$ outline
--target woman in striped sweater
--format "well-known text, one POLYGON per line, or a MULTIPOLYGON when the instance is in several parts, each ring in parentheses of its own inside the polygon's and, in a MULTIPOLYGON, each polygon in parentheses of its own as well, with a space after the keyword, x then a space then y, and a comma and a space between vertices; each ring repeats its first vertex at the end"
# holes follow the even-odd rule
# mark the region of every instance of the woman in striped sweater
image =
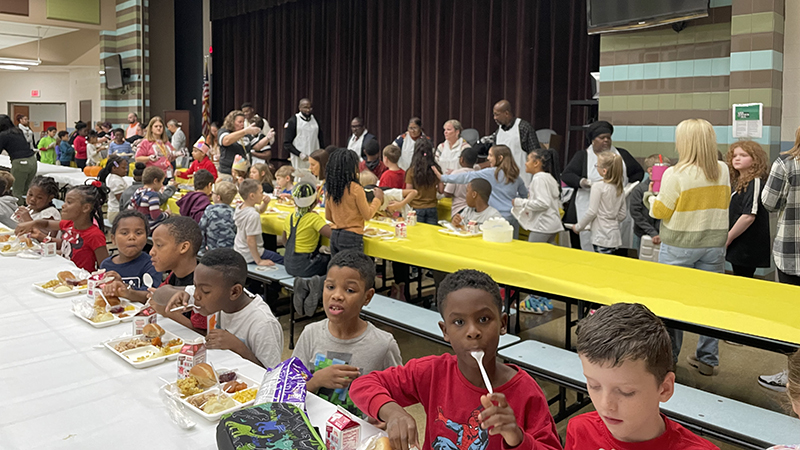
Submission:
MULTIPOLYGON (((688 119, 678 124, 675 134, 679 162, 673 167, 668 168, 663 175, 660 190, 656 195, 651 192, 644 195, 644 203, 650 207, 650 216, 662 220, 660 234, 662 243, 659 258, 661 263, 720 273, 724 273, 725 249, 728 233, 728 211, 731 193, 728 166, 718 159, 717 140, 713 127, 708 121, 701 119, 688 119)), ((696 354, 687 358, 688 363, 699 370, 702 375, 713 375, 715 366, 719 364, 717 339, 700 336, 696 354)), ((670 329, 673 345, 673 357, 676 364, 680 352, 683 331, 670 329)))

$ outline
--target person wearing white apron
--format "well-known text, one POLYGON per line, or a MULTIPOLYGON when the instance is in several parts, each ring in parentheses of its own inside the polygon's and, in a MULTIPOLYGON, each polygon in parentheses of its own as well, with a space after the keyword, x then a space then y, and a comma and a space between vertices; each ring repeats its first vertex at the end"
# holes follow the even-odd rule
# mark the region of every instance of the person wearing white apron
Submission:
POLYGON ((308 169, 309 165, 308 158, 312 152, 324 146, 322 132, 315 118, 312 114, 313 109, 310 99, 302 99, 299 103, 299 112, 290 118, 284 126, 285 130, 284 137, 284 149, 290 153, 290 160, 293 168, 298 169, 308 169))
POLYGON ((375 140, 377 138, 365 128, 362 118, 356 117, 352 119, 350 127, 352 134, 348 141, 347 148, 355 152, 359 156, 359 161, 363 160, 366 156, 364 149, 366 148, 366 144, 371 140, 375 140))
POLYGON ((414 116, 409 122, 407 132, 400 135, 395 139, 394 144, 401 149, 401 155, 397 165, 406 172, 411 164, 411 162, 414 152, 416 141, 421 137, 429 139, 423 132, 420 118, 414 116))
POLYGON ((458 120, 452 119, 445 122, 443 128, 445 139, 437 148, 435 152, 435 160, 440 166, 443 174, 449 174, 461 168, 460 159, 462 150, 466 148, 471 148, 470 144, 460 137, 461 132, 463 128, 461 124, 458 120))
MULTIPOLYGON (((613 126, 605 121, 599 121, 590 125, 587 131, 587 137, 593 142, 584 151, 576 154, 570 162, 562 175, 563 182, 576 190, 573 205, 575 217, 570 217, 569 212, 565 217, 565 223, 579 222, 589 207, 591 184, 602 181, 602 177, 597 170, 597 154, 608 150, 623 157, 623 185, 627 186, 631 182, 643 180, 644 171, 641 166, 625 149, 618 149, 612 145, 611 136, 613 132, 613 126)), ((633 221, 629 213, 620 224, 620 229, 622 240, 621 248, 631 248, 633 243, 633 221)), ((594 251, 591 241, 591 231, 582 231, 580 235, 581 249, 588 251, 594 251)))
MULTIPOLYGON (((526 121, 515 117, 511 109, 511 104, 506 100, 501 100, 494 105, 493 110, 493 116, 495 121, 499 127, 493 136, 495 145, 505 145, 510 149, 515 162, 519 168, 524 168, 527 160, 527 155, 536 148, 541 148, 532 125, 526 121)), ((533 175, 526 173, 520 174, 526 185, 530 184, 533 175)))

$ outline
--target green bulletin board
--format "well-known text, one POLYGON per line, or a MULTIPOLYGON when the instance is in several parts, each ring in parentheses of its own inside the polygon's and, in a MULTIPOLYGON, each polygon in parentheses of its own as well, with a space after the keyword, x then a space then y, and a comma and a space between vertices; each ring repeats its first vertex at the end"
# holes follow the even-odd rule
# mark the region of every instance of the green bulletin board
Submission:
POLYGON ((100 25, 100 0, 47 0, 46 7, 46 15, 48 19, 60 20, 100 25))

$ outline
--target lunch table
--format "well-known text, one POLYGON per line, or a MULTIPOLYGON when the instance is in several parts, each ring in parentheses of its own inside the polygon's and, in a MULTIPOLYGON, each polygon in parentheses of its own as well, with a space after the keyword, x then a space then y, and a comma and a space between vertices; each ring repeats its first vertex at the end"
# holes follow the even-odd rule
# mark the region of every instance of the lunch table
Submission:
MULTIPOLYGON (((13 257, 0 257, 2 304, 0 335, 0 442, 3 450, 48 448, 71 449, 104 448, 140 450, 144 448, 171 448, 216 449, 216 422, 211 422, 187 410, 186 414, 197 425, 188 430, 181 428, 171 420, 158 391, 166 380, 175 381, 177 373, 176 361, 168 361, 146 369, 136 369, 99 344, 106 340, 131 333, 131 323, 125 322, 105 328, 95 328, 71 314, 72 297, 58 299, 32 289, 32 283, 54 279, 60 270, 76 270, 71 262, 59 257, 30 260, 13 257)), ((266 370, 230 351, 208 350, 206 359, 217 368, 236 369, 238 373, 260 381, 266 370)), ((311 424, 321 428, 337 407, 310 393, 306 405, 311 424)), ((187 341, 197 338, 197 334, 168 319, 159 317, 158 324, 187 341)), ((381 431, 362 421, 362 440, 381 431)))

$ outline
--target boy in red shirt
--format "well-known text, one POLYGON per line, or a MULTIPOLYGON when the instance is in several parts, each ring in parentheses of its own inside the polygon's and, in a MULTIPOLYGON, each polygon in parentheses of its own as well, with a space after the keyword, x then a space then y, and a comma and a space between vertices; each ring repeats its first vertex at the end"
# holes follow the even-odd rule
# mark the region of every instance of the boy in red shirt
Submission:
POLYGON ((213 175, 214 181, 216 181, 218 174, 217 170, 213 163, 207 155, 210 149, 205 142, 205 138, 201 136, 192 148, 192 156, 194 160, 184 175, 188 176, 192 175, 199 170, 204 169, 208 171, 213 175))
POLYGON ((434 449, 492 450, 514 448, 526 450, 562 449, 545 396, 540 387, 528 374, 515 366, 503 364, 496 356, 499 337, 506 332, 507 314, 503 313, 499 287, 487 274, 473 270, 461 270, 445 277, 437 293, 439 311, 444 320, 439 323, 445 340, 451 344, 455 353, 409 360, 405 365, 374 372, 357 378, 351 384, 350 395, 356 406, 371 417, 385 422, 392 449, 405 450, 415 446, 424 450, 434 449), (403 408, 420 402, 425 409, 427 417, 424 446, 419 446, 416 421, 403 408), (480 368, 469 352, 477 350, 484 351, 483 364, 495 393, 489 394, 482 380, 480 368))
POLYGON ((398 164, 401 154, 401 149, 394 145, 389 145, 384 148, 383 153, 383 163, 386 167, 386 169, 379 177, 379 186, 385 188, 406 189, 405 176, 405 171, 400 168, 398 164))
POLYGON ((362 160, 359 164, 359 173, 368 170, 375 174, 376 177, 380 178, 387 169, 386 165, 381 160, 380 151, 377 140, 373 139, 364 144, 364 152, 366 156, 366 160, 362 160))
POLYGON ((720 450, 715 445, 693 434, 680 425, 660 414, 659 404, 668 401, 674 393, 675 378, 670 338, 661 320, 641 304, 619 303, 603 307, 579 323, 577 330, 577 350, 581 360, 588 390, 596 411, 580 415, 570 420, 567 429, 565 450, 591 450, 604 449, 627 450, 643 449, 720 450))

